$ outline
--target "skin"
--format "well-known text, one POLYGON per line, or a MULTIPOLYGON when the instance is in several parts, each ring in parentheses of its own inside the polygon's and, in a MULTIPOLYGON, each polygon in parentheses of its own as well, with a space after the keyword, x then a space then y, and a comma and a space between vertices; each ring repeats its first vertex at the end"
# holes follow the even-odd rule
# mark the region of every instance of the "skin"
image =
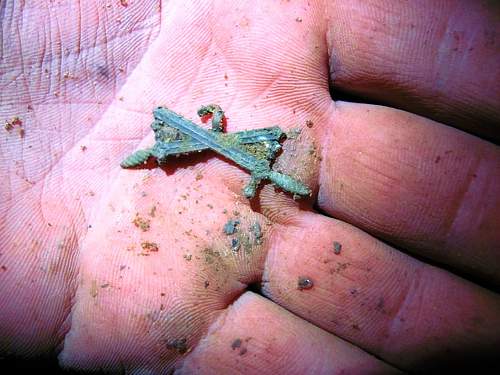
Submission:
POLYGON ((88 371, 221 374, 394 373, 498 365, 494 357, 500 341, 500 220, 500 159, 498 122, 500 118, 498 10, 493 2, 420 0, 411 2, 363 1, 186 2, 173 0, 168 2, 63 2, 0 2, 3 51, 0 58, 0 119, 20 116, 25 135, 5 130, 0 140, 0 356, 21 359, 56 358, 62 368, 88 371), (118 163, 134 150, 152 146, 151 110, 161 104, 194 119, 200 104, 217 103, 226 111, 228 132, 279 124, 283 129, 302 128, 300 136, 285 143, 276 167, 308 184, 314 192, 310 200, 298 201, 266 184, 251 203, 240 192, 250 175, 210 152, 172 160, 165 168, 121 169, 118 163), (262 228, 262 240, 232 253, 230 239, 252 234, 249 229, 257 220, 262 228), (233 217, 241 221, 235 236, 223 234, 224 224, 233 217), (333 100, 329 92, 356 95, 356 102, 333 100), (297 288, 300 276, 312 280, 312 288, 297 288), (334 254, 334 240, 342 245, 340 254, 334 254))

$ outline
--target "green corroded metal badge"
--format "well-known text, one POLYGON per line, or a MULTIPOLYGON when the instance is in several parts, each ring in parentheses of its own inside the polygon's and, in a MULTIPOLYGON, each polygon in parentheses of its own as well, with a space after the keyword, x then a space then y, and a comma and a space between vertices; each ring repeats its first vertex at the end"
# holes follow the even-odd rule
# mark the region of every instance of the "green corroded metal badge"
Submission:
POLYGON ((197 125, 191 121, 164 107, 158 107, 153 112, 155 120, 151 126, 155 134, 155 145, 151 148, 137 151, 122 161, 121 166, 127 168, 144 164, 152 155, 161 164, 165 163, 168 156, 190 153, 210 149, 224 156, 250 172, 251 176, 249 183, 244 187, 243 192, 248 199, 254 197, 257 188, 262 180, 269 180, 284 190, 298 196, 306 196, 311 194, 311 190, 305 185, 290 176, 272 170, 271 165, 281 147, 279 140, 285 135, 279 127, 273 127, 229 133, 223 132, 224 111, 217 105, 202 106, 197 112, 200 117, 212 115, 212 130, 207 130, 197 125))

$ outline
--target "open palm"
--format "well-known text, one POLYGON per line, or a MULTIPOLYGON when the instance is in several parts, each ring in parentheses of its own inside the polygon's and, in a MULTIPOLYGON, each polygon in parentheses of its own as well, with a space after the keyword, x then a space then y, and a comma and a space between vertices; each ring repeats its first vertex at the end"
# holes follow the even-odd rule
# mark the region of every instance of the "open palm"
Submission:
POLYGON ((295 374, 372 373, 415 371, 492 356, 500 343, 500 297, 494 292, 500 285, 499 242, 500 152, 497 146, 464 131, 498 142, 499 74, 495 19, 480 2, 421 0, 405 4, 381 2, 264 1, 260 2, 134 1, 113 2, 51 2, 45 5, 0 1, 3 49, 0 65, 0 115, 7 120, 19 115, 25 136, 14 126, 1 137, 0 266, 0 350, 3 355, 35 358, 49 354, 58 355, 61 366, 78 369, 135 372, 295 374), (211 151, 171 160, 164 168, 120 169, 119 162, 132 151, 154 144, 150 127, 153 107, 163 105, 196 121, 196 108, 208 103, 218 103, 227 114, 227 132, 278 125, 291 133, 274 167, 303 181, 315 191, 310 199, 297 200, 267 183, 250 202, 240 193, 250 175, 211 151), (381 103, 386 106, 332 101, 329 86, 381 103), (237 222, 234 235, 223 232, 225 223, 237 222))

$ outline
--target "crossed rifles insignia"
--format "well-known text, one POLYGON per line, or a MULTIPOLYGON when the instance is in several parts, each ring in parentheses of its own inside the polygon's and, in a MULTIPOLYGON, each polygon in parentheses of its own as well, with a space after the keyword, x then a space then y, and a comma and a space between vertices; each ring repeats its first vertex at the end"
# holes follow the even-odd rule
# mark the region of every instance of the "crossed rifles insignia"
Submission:
POLYGON ((154 132, 156 142, 152 148, 138 150, 122 161, 121 166, 127 168, 138 166, 145 163, 150 156, 155 157, 159 164, 165 164, 168 156, 186 154, 210 149, 230 160, 250 172, 251 176, 250 180, 243 190, 243 194, 250 199, 254 197, 258 186, 262 180, 269 180, 282 189, 291 193, 294 197, 311 195, 311 189, 291 176, 271 170, 271 165, 281 147, 279 141, 284 135, 283 131, 277 126, 231 133, 225 133, 223 127, 224 113, 218 105, 202 106, 198 111, 199 117, 212 116, 212 130, 207 130, 165 107, 158 107, 153 112, 155 119, 151 126, 154 132))

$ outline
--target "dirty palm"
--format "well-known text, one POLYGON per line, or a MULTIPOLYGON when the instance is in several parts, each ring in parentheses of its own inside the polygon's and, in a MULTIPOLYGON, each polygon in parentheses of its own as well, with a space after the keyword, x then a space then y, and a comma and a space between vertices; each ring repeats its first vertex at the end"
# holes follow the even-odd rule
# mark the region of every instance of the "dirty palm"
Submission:
POLYGON ((496 68, 495 19, 488 4, 478 1, 274 1, 232 2, 132 0, 106 3, 61 1, 36 2, 1 1, 0 119, 7 121, 0 139, 1 202, 0 207, 0 355, 27 358, 54 357, 61 366, 90 372, 100 369, 110 372, 212 374, 307 374, 419 372, 440 365, 462 368, 484 362, 500 344, 499 261, 499 153, 493 124, 498 118, 498 91, 491 77, 496 68), (378 101, 383 106, 331 100, 338 90, 359 95, 358 102, 378 101))

